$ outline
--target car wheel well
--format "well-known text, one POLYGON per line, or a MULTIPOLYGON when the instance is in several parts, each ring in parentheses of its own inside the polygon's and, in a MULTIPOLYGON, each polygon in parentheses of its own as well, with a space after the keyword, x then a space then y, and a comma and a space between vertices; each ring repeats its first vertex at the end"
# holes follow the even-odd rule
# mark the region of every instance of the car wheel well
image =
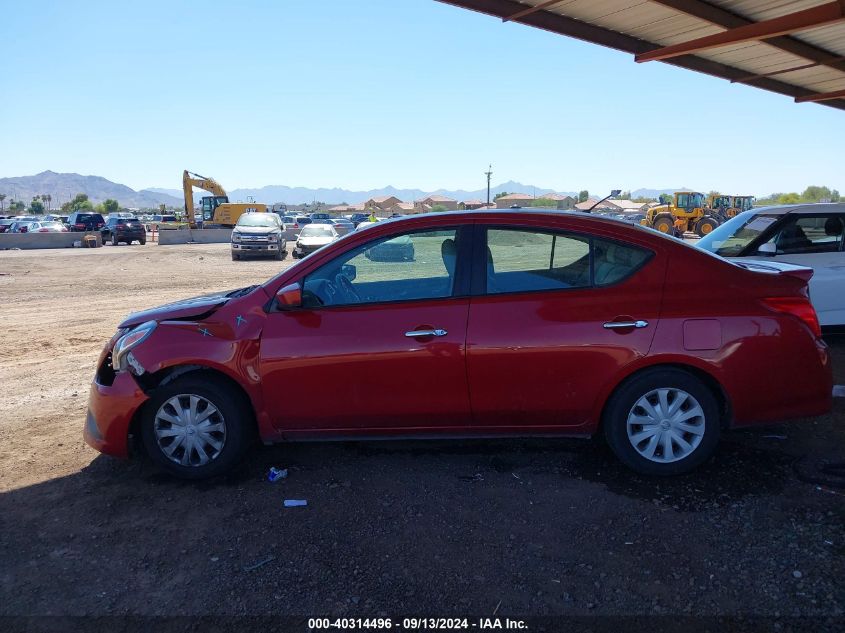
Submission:
MULTIPOLYGON (((216 381, 230 387, 240 398, 245 411, 247 411, 257 433, 256 412, 248 395, 239 383, 224 373, 210 367, 199 365, 181 365, 162 369, 152 374, 146 374, 136 378, 145 393, 149 396, 157 389, 168 384, 185 375, 202 373, 210 381, 216 381)), ((131 452, 144 452, 143 444, 140 440, 141 436, 140 424, 146 408, 143 406, 138 408, 130 424, 129 431, 131 452)))
POLYGON ((689 374, 702 382, 715 397, 719 406, 720 426, 723 430, 730 428, 732 417, 732 410, 730 401, 722 385, 711 374, 694 366, 678 363, 668 363, 652 365, 640 369, 627 376, 615 386, 603 405, 601 416, 596 432, 602 429, 606 410, 613 394, 631 381, 647 372, 663 370, 675 370, 689 374))

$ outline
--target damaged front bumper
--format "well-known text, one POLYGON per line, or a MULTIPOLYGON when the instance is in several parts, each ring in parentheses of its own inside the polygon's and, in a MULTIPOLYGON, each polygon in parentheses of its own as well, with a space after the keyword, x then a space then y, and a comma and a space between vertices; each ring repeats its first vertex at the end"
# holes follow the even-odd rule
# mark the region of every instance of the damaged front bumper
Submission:
POLYGON ((110 358, 101 358, 100 369, 91 385, 89 396, 88 410, 83 435, 84 439, 90 446, 103 453, 122 458, 128 458, 129 454, 128 436, 130 425, 137 411, 149 398, 138 385, 132 375, 125 371, 116 373, 110 370, 110 358))

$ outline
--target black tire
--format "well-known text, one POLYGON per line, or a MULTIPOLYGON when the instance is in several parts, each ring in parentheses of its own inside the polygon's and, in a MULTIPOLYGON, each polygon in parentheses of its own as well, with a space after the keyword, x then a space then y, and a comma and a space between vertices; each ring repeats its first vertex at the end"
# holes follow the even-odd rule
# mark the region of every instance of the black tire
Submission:
POLYGON ((674 218, 671 213, 659 213, 654 219, 651 227, 660 232, 670 235, 674 235, 674 218))
POLYGON ((240 254, 233 252, 231 253, 231 257, 233 261, 237 261, 241 259, 240 256, 240 254))
POLYGON ((706 216, 698 220, 695 226, 695 232, 699 237, 703 237, 707 235, 720 225, 718 218, 706 216))
POLYGON ((146 244, 146 239, 141 239, 140 241, 139 239, 139 244, 143 246, 144 245, 146 244))
MULTIPOLYGON (((620 385, 609 399, 602 418, 603 430, 609 446, 620 461, 633 470, 646 475, 667 476, 682 474, 693 470, 706 461, 715 450, 720 434, 720 418, 718 402, 711 389, 696 377, 684 371, 669 368, 663 369, 657 368, 645 371, 620 385), (697 402, 703 412, 703 416, 697 416, 685 424, 703 429, 699 442, 689 454, 675 461, 665 462, 654 461, 640 454, 628 436, 628 419, 640 399, 654 390, 663 388, 681 390, 697 402)), ((662 436, 658 433, 657 448, 659 460, 663 455, 662 436)), ((692 434, 685 434, 683 439, 692 446, 696 440, 692 434)), ((670 448, 674 451, 676 444, 670 439, 670 448)), ((687 401, 682 405, 692 407, 691 401, 687 401)), ((642 431, 647 427, 633 427, 642 431)), ((641 444, 649 444, 646 439, 641 444)))
POLYGON ((255 421, 249 404, 243 396, 223 380, 197 371, 179 378, 157 389, 142 411, 141 432, 143 443, 147 453, 156 464, 169 473, 183 479, 203 479, 223 474, 229 470, 243 457, 255 438, 255 421), (225 436, 222 447, 216 455, 205 465, 180 465, 167 456, 159 445, 155 433, 156 416, 160 408, 173 397, 187 394, 196 395, 212 404, 223 417, 213 419, 215 424, 222 422, 225 427, 225 436))
POLYGON ((110 241, 110 244, 113 246, 117 246, 119 245, 119 241, 116 236, 117 235, 112 234, 110 241))
POLYGON ((280 250, 276 250, 273 255, 273 259, 280 261, 284 258, 283 251, 280 250))

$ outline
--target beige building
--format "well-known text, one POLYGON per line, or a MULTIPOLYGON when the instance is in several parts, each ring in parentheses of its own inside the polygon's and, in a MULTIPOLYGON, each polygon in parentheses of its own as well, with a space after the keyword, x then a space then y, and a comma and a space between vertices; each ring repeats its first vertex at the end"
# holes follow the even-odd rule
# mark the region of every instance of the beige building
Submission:
POLYGON ((515 205, 521 207, 526 207, 530 206, 534 199, 534 197, 530 195, 522 193, 512 193, 505 196, 499 197, 495 202, 497 208, 501 209, 510 208, 515 205))
POLYGON ((402 202, 401 200, 394 196, 379 196, 368 200, 363 204, 366 210, 374 209, 386 212, 393 212, 396 206, 402 202))
POLYGON ((562 210, 570 210, 574 208, 578 200, 572 196, 554 193, 549 193, 537 197, 547 200, 553 200, 557 209, 562 210))
POLYGON ((487 204, 483 201, 474 199, 465 201, 459 203, 458 208, 464 210, 476 210, 482 208, 487 204))
POLYGON ((436 206, 441 206, 451 211, 458 209, 458 201, 444 196, 436 195, 431 195, 423 199, 415 201, 414 204, 421 212, 425 212, 429 211, 436 206))

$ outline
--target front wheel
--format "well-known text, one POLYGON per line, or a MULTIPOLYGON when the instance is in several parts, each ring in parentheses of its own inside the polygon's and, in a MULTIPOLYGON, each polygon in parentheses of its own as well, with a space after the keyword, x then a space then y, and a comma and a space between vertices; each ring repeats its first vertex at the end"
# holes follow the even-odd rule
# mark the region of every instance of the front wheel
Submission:
POLYGON ((688 472, 698 467, 712 455, 718 442, 720 430, 719 407, 713 392, 697 378, 683 371, 671 369, 653 369, 641 374, 619 387, 608 402, 602 420, 605 435, 611 449, 622 462, 635 471, 648 475, 675 475, 688 472))
POLYGON ((232 261, 236 261, 240 260, 240 255, 237 253, 233 252, 232 251, 231 256, 232 261))
POLYGON ((695 233, 700 237, 704 237, 710 233, 720 225, 719 221, 715 217, 705 216, 698 221, 695 226, 695 233))
POLYGON ((240 460, 248 448, 254 435, 254 421, 246 403, 232 387, 218 379, 186 375, 157 390, 142 412, 142 439, 148 455, 163 469, 180 478, 201 479, 221 474, 227 471, 240 460))

